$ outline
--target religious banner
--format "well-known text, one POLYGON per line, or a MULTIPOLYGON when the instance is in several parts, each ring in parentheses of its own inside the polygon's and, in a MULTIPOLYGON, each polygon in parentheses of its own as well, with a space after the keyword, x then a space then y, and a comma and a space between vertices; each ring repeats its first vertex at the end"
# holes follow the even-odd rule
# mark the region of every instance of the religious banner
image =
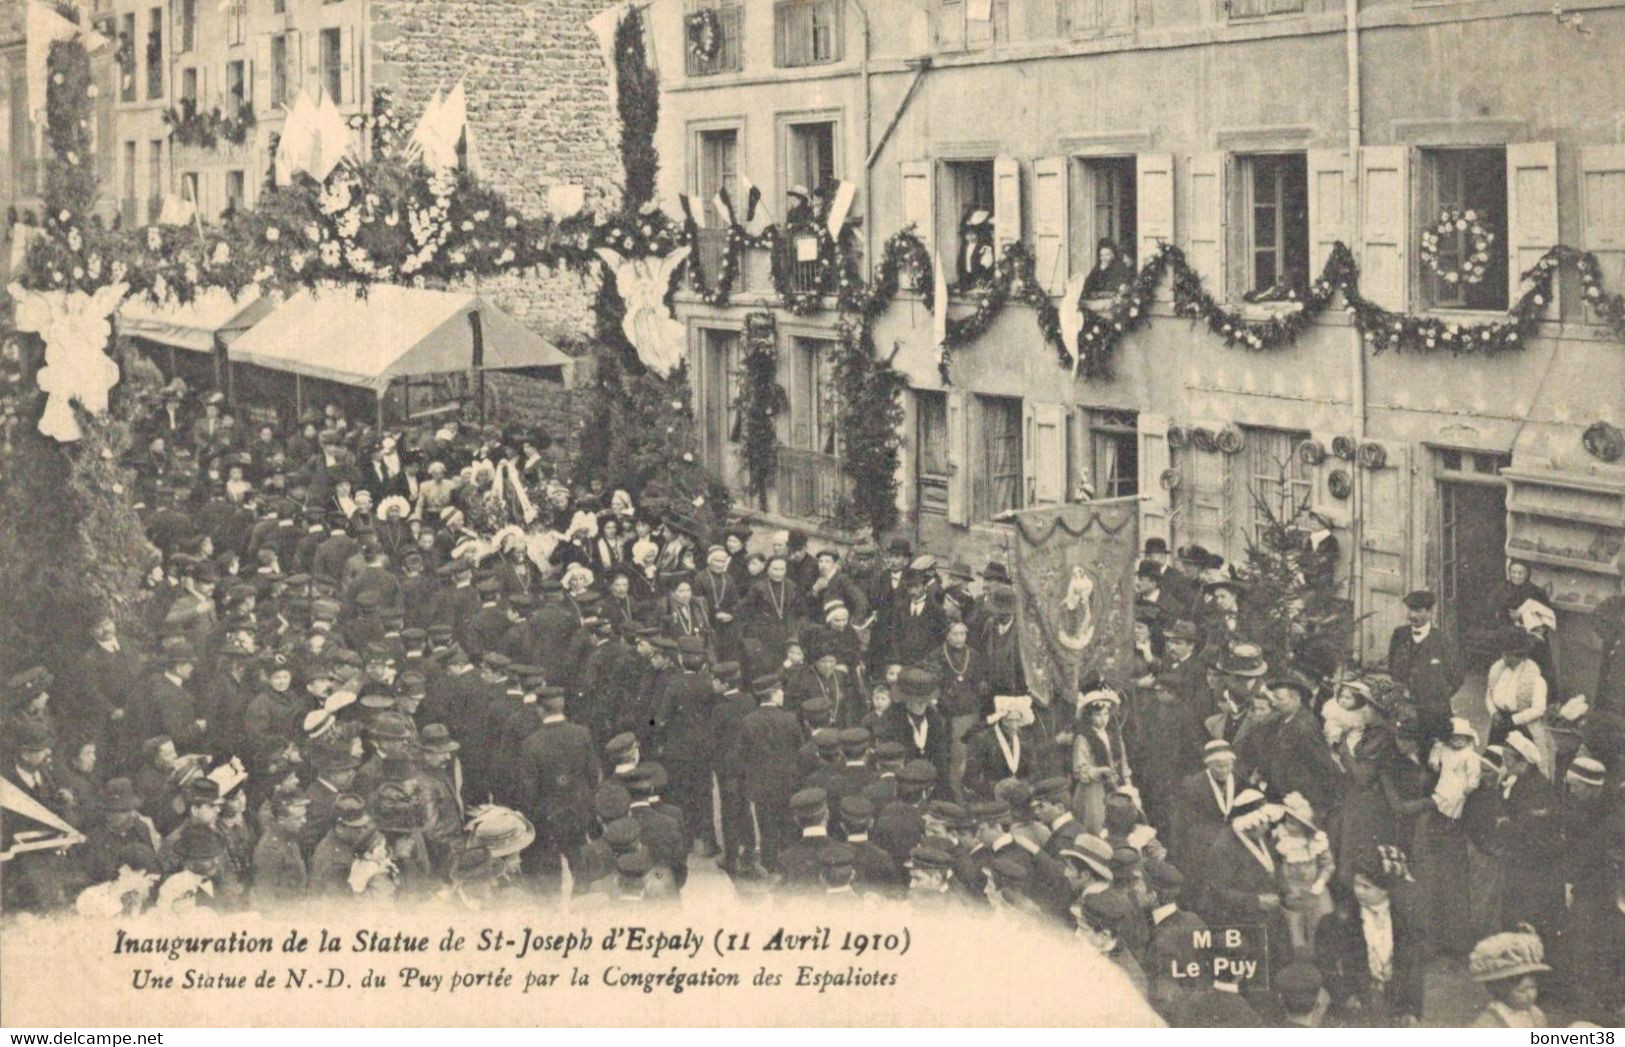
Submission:
POLYGON ((1134 601, 1132 582, 1138 548, 1138 499, 1131 496, 1015 513, 1014 561, 1018 624, 1029 691, 1071 701, 1080 680, 1096 674, 1120 684, 1124 667, 1129 664, 1134 601))

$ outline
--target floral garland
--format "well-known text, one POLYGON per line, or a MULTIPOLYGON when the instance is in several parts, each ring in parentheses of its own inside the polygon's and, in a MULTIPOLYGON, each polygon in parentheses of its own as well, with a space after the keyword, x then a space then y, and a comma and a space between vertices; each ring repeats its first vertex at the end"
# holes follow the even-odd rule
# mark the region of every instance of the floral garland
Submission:
POLYGON ((715 61, 720 52, 723 33, 720 17, 715 8, 705 7, 689 13, 685 19, 685 32, 689 51, 701 65, 708 65, 715 61))
POLYGON ((779 444, 775 419, 788 407, 788 396, 777 380, 778 359, 774 315, 770 312, 747 314, 742 342, 743 348, 744 377, 734 404, 742 433, 733 434, 735 439, 743 438, 743 456, 750 493, 756 496, 760 507, 765 508, 766 492, 772 485, 776 473, 779 444))
POLYGON ((1490 250, 1495 238, 1493 233, 1480 222, 1476 212, 1455 207, 1445 207, 1435 225, 1421 232, 1420 259, 1429 269, 1447 283, 1467 286, 1476 285, 1482 281, 1487 271, 1490 250), (1451 269, 1442 268, 1439 255, 1441 241, 1447 237, 1455 237, 1460 232, 1470 241, 1470 247, 1458 267, 1451 269))

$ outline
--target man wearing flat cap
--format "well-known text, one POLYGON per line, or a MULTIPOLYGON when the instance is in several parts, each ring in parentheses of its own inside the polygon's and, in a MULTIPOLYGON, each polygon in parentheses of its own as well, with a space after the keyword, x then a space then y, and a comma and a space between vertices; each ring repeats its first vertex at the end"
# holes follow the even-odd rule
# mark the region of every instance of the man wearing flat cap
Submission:
POLYGON ((538 843, 527 852, 527 863, 549 876, 557 874, 561 857, 574 863, 592 821, 592 795, 603 776, 590 733, 585 726, 568 722, 565 713, 565 695, 562 688, 544 687, 537 697, 542 713, 540 723, 521 744, 517 767, 531 820, 538 829, 538 843))
POLYGON ((1453 638, 1446 636, 1434 620, 1436 597, 1430 590, 1416 590, 1404 596, 1407 623, 1395 628, 1391 636, 1388 655, 1388 671, 1395 680, 1406 687, 1422 721, 1424 752, 1432 739, 1447 740, 1452 697, 1461 686, 1464 676, 1458 648, 1453 638))
POLYGON ((819 853, 830 838, 828 825, 830 816, 828 797, 824 789, 813 787, 799 790, 791 796, 790 805, 799 836, 787 844, 780 855, 779 866, 781 877, 778 888, 786 893, 800 893, 814 890, 818 885, 819 853))

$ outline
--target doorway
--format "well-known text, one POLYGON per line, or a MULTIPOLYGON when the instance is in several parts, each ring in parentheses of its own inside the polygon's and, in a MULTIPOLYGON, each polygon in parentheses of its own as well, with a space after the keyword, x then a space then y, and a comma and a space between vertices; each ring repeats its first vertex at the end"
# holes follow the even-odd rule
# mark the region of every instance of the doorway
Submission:
POLYGON ((1457 637, 1465 665, 1470 669, 1482 669, 1497 656, 1499 621, 1496 596, 1505 575, 1506 493, 1500 482, 1470 482, 1442 479, 1439 483, 1441 536, 1440 618, 1447 634, 1457 637))

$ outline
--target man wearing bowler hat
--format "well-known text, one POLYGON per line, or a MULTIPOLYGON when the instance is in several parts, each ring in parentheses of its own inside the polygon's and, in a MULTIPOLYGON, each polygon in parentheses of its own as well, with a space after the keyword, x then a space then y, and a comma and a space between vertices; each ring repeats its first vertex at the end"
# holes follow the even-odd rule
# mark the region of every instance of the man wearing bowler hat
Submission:
POLYGON ((896 686, 897 701, 887 709, 882 718, 880 732, 885 738, 904 745, 907 759, 925 760, 935 768, 938 782, 949 781, 950 757, 951 753, 947 722, 936 707, 939 679, 933 672, 917 668, 903 669, 896 686))

